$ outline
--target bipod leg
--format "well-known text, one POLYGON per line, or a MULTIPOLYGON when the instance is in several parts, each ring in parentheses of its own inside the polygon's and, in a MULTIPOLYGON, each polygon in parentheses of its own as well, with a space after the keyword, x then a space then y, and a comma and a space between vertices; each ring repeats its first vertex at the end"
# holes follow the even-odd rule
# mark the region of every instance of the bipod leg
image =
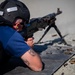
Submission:
POLYGON ((67 42, 66 42, 61 34, 61 33, 55 24, 53 26, 54 28, 57 32, 61 38, 65 45, 67 45, 67 42))
POLYGON ((52 26, 50 25, 45 31, 44 33, 37 43, 37 44, 40 43, 40 42, 44 37, 50 29, 52 26))

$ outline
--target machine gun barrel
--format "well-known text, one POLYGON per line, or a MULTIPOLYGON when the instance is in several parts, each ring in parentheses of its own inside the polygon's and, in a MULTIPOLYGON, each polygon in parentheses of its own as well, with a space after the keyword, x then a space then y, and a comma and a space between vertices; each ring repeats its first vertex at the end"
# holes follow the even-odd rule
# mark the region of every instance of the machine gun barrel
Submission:
POLYGON ((63 12, 59 10, 61 9, 57 8, 57 13, 55 13, 49 14, 41 18, 44 18, 42 19, 47 18, 47 20, 50 20, 56 17, 56 16, 61 14, 63 12))

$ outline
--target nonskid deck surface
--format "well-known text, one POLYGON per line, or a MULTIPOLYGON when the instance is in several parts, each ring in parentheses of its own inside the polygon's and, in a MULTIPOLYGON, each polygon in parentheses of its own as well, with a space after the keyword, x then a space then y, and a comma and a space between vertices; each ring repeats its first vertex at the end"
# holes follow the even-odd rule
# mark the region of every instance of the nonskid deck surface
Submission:
POLYGON ((2 70, 6 72, 2 74, 5 75, 53 75, 61 66, 65 64, 65 62, 67 62, 75 53, 75 48, 70 46, 53 46, 47 45, 49 46, 39 45, 35 45, 34 47, 34 51, 35 50, 39 53, 41 57, 43 62, 44 62, 45 66, 44 70, 40 72, 34 72, 27 68, 21 60, 16 58, 12 58, 8 64, 1 68, 5 68, 2 70), (15 59, 16 62, 14 62, 15 59))

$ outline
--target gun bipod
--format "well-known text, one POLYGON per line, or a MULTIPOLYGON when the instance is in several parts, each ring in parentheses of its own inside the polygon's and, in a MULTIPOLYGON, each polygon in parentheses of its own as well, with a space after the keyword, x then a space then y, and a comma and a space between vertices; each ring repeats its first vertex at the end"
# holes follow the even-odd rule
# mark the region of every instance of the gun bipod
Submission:
POLYGON ((48 27, 45 31, 44 33, 37 43, 37 44, 40 43, 40 42, 44 37, 50 29, 52 26, 54 28, 62 40, 62 42, 66 45, 68 45, 67 42, 66 42, 61 34, 60 30, 58 28, 55 24, 55 22, 50 25, 48 27))

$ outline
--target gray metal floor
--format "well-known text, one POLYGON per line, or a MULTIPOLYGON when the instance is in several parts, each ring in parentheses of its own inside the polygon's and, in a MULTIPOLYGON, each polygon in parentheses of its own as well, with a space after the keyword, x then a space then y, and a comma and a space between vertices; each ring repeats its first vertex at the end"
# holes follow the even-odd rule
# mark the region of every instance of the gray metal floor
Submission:
POLYGON ((53 75, 61 66, 73 56, 75 52, 74 47, 72 48, 73 47, 63 46, 54 46, 46 45, 48 46, 41 45, 37 45, 33 48, 35 49, 37 49, 38 46, 38 50, 36 50, 38 53, 39 51, 39 53, 41 57, 43 62, 44 62, 45 66, 44 70, 40 72, 34 72, 29 69, 25 66, 24 66, 23 62, 18 59, 14 58, 13 60, 16 60, 16 62, 12 62, 14 61, 10 62, 7 66, 6 64, 5 70, 7 70, 6 73, 2 74, 5 75, 53 75), (42 50, 44 51, 41 51, 42 50))

